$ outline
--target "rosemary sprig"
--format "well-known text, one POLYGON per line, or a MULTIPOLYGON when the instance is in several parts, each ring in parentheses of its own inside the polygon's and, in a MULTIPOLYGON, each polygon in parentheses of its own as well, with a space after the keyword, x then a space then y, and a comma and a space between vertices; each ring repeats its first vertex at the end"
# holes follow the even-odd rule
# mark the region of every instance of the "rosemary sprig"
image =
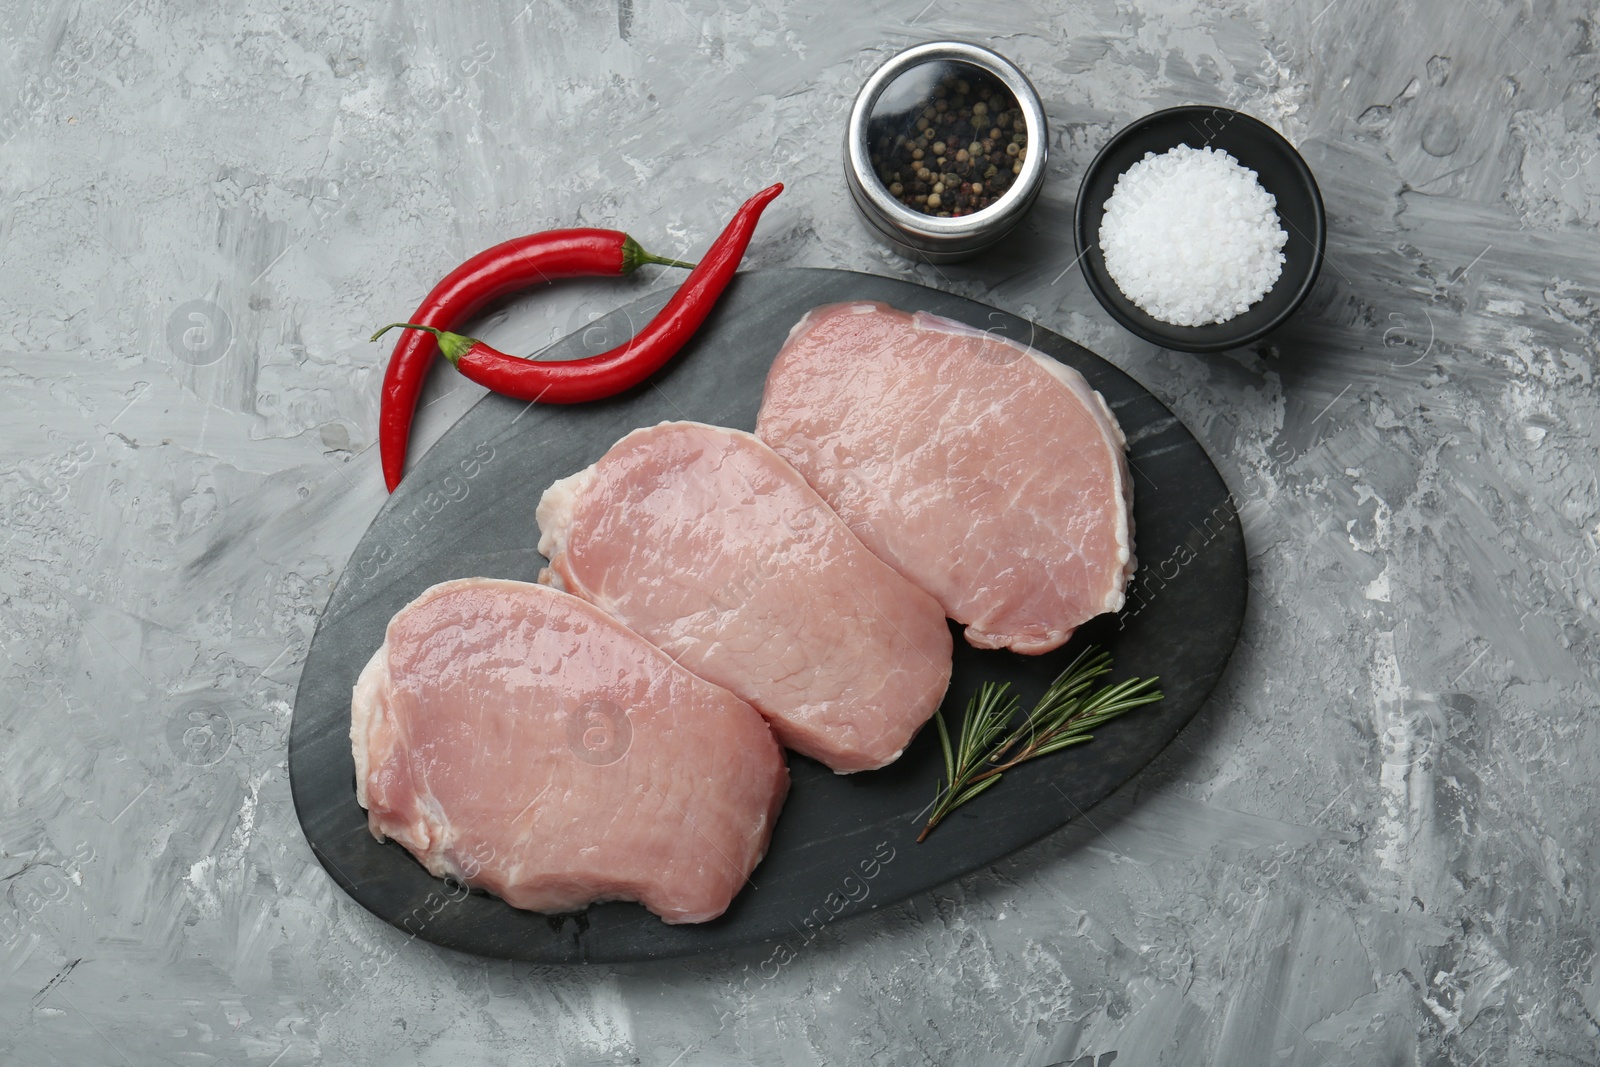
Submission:
POLYGON ((945 783, 939 788, 931 815, 917 839, 921 843, 947 814, 999 782, 1002 773, 1025 761, 1094 739, 1089 731, 1133 709, 1162 699, 1162 692, 1153 688, 1159 679, 1132 679, 1094 689, 1095 683, 1112 669, 1111 655, 1095 647, 1084 649, 1052 683, 1020 724, 1010 728, 1020 705, 1017 697, 1009 693, 1011 683, 984 683, 969 703, 954 746, 941 711, 935 719, 945 765, 945 783))

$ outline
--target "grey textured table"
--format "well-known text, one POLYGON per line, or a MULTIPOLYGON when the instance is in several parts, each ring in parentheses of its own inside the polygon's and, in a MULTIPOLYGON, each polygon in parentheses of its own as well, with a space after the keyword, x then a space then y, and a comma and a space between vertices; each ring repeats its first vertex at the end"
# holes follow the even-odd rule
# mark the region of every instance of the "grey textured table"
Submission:
MULTIPOLYGON (((1590 4, 1488 0, 990 4, 754 4, 726 9, 692 0, 362 9, 293 1, 247 14, 145 0, 7 6, 0 14, 0 382, 0 646, 0 1060, 22 1064, 1076 1064, 1600 1064, 1595 905, 1600 488, 1596 481, 1600 75, 1590 4), (334 888, 301 839, 283 770, 291 696, 318 612, 383 494, 373 440, 383 356, 364 335, 408 309, 445 267, 504 236, 558 224, 622 225, 665 254, 694 254, 747 193, 777 177, 790 184, 763 224, 747 264, 860 268, 934 284, 1037 320, 1101 353, 1153 389, 1201 437, 1242 503, 1254 594, 1241 646, 1211 705, 1151 770, 1075 825, 993 869, 879 914, 780 945, 661 965, 551 969, 478 961, 409 942, 334 888), (1329 211, 1329 262, 1302 316, 1264 344, 1216 358, 1179 355, 1136 342, 1102 315, 1072 265, 1070 221, 1077 179, 1098 145, 1138 113, 1192 100, 1243 107, 1283 129, 1319 174, 1329 211), (1053 117, 1051 176, 1037 209, 1005 249, 956 267, 913 267, 874 246, 852 217, 839 171, 840 127, 854 89, 896 47, 946 35, 990 42, 1031 73, 1053 117)), ((665 279, 562 285, 489 319, 481 333, 501 346, 528 351, 665 279)), ((424 396, 419 446, 437 437, 479 394, 447 373, 424 396)))

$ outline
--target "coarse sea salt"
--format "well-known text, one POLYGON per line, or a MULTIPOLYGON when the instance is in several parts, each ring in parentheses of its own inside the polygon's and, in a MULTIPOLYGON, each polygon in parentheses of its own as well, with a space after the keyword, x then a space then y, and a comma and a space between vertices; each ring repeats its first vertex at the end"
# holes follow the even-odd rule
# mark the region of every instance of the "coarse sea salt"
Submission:
POLYGON ((1100 224, 1099 241, 1110 277, 1129 299, 1152 317, 1169 324, 1191 326, 1224 322, 1249 309, 1269 291, 1281 273, 1287 236, 1277 217, 1275 198, 1261 187, 1256 174, 1225 151, 1181 145, 1159 155, 1149 152, 1118 178, 1100 224))

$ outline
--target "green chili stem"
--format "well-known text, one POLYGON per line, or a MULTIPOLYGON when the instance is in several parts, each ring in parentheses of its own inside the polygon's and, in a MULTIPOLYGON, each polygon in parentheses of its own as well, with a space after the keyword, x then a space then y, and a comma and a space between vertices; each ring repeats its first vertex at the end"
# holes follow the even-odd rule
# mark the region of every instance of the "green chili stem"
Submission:
POLYGON ((481 343, 477 339, 430 326, 403 322, 396 322, 385 326, 372 335, 370 340, 375 342, 390 329, 398 328, 425 331, 433 334, 437 339, 441 353, 453 365, 457 365, 461 359, 472 346, 481 343))
POLYGON ((659 256, 647 251, 630 236, 626 236, 623 245, 623 262, 621 274, 629 274, 643 264, 652 264, 693 269, 696 264, 659 256))

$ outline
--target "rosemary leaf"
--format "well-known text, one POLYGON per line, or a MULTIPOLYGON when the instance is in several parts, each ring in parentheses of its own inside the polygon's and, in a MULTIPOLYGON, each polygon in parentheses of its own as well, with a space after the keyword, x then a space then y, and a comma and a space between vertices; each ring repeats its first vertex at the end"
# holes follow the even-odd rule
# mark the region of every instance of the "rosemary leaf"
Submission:
POLYGON ((1034 755, 1042 756, 1061 749, 1094 740, 1092 734, 1076 734, 1069 736, 1055 739, 1039 747, 1034 755))
POLYGON ((999 782, 1001 776, 997 774, 969 787, 954 800, 952 807, 965 803, 985 790, 999 782))
POLYGON ((949 735, 941 710, 934 716, 941 745, 947 780, 954 780, 955 774, 954 758, 949 735))

